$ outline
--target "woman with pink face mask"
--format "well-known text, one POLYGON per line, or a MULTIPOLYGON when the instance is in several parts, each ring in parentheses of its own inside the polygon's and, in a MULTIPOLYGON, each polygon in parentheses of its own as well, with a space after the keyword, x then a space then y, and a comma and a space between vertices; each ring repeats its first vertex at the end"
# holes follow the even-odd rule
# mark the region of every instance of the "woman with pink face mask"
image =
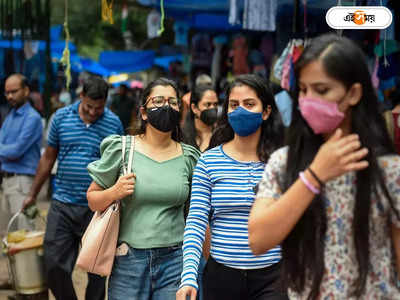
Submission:
POLYGON ((400 293, 397 285, 400 268, 400 157, 396 154, 386 130, 383 118, 377 109, 378 103, 364 55, 357 45, 349 39, 332 34, 327 34, 313 39, 307 47, 296 65, 296 78, 298 86, 298 109, 293 111, 293 119, 288 137, 288 146, 275 151, 271 156, 264 172, 248 223, 250 247, 255 254, 262 254, 278 244, 282 245, 282 283, 287 287, 291 299, 400 299, 400 293))

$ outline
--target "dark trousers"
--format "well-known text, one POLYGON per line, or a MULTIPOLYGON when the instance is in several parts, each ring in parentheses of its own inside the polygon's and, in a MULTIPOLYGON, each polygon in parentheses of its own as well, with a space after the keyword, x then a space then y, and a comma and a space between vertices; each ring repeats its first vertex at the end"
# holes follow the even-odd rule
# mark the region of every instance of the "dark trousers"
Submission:
POLYGON ((242 270, 231 268, 217 262, 210 256, 207 262, 204 273, 203 282, 203 286, 204 300, 287 300, 289 299, 286 293, 281 292, 278 288, 277 284, 280 274, 280 264, 276 264, 266 268, 250 270, 242 270))
MULTIPOLYGON (((77 298, 73 285, 72 278, 72 272, 74 268, 80 245, 81 238, 92 217, 93 213, 86 207, 68 204, 53 199, 47 217, 47 224, 44 242, 44 258, 46 274, 48 286, 57 300, 76 300, 77 298)), ((90 300, 104 300, 105 294, 105 277, 101 277, 97 275, 88 273, 88 283, 86 291, 85 299, 90 300)))

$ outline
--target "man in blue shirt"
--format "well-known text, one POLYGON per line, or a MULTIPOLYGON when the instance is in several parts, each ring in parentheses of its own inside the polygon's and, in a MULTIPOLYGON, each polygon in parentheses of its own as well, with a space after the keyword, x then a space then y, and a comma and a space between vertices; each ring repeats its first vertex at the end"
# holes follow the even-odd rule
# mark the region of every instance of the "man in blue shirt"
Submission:
MULTIPOLYGON (((77 299, 71 276, 77 257, 82 236, 93 215, 88 207, 86 192, 91 182, 91 179, 86 168, 89 163, 100 158, 99 146, 102 140, 110 134, 123 134, 122 124, 116 115, 105 107, 108 90, 108 85, 103 79, 96 77, 91 77, 84 83, 80 101, 56 111, 55 115, 51 123, 48 138, 48 145, 39 163, 34 181, 24 205, 26 207, 34 203, 43 184, 50 175, 52 168, 57 158, 58 164, 53 199, 47 217, 47 224, 44 242, 44 257, 46 274, 48 285, 57 300, 63 299, 70 300, 77 299)), ((93 300, 104 300, 105 292, 105 278, 89 273, 88 285, 86 291, 86 299, 93 300)))
MULTIPOLYGON (((30 105, 28 97, 30 93, 26 78, 20 74, 13 74, 6 79, 5 86, 5 96, 12 108, 1 127, 0 132, 0 160, 3 179, 2 185, 3 191, 3 196, 1 208, 9 217, 15 214, 22 209, 23 203, 27 196, 40 158, 40 148, 43 128, 40 114, 30 105)), ((18 220, 18 228, 30 229, 31 225, 22 214, 18 220)))

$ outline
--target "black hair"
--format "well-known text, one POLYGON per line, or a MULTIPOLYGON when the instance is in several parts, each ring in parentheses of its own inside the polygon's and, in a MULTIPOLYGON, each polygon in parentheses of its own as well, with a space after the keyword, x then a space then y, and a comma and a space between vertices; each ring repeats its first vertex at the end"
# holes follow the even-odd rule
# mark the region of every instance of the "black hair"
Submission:
POLYGON ((203 97, 206 91, 214 91, 214 90, 211 84, 202 84, 198 85, 191 91, 190 100, 189 112, 187 114, 185 121, 183 130, 185 143, 193 146, 200 150, 196 140, 199 136, 195 127, 195 115, 192 109, 192 104, 198 107, 199 103, 203 97))
MULTIPOLYGON (((141 95, 140 102, 140 106, 145 108, 146 102, 148 97, 156 86, 171 86, 175 90, 178 100, 180 111, 180 120, 182 116, 182 102, 180 98, 180 94, 177 83, 173 80, 161 77, 149 83, 143 91, 141 95)), ((183 134, 181 129, 179 123, 172 131, 172 136, 171 134, 172 139, 180 143, 183 139, 183 134)), ((145 134, 146 131, 147 121, 143 120, 141 113, 140 116, 140 123, 139 128, 136 134, 145 134)))
POLYGON ((129 90, 129 87, 125 84, 121 84, 119 87, 120 92, 121 90, 125 92, 126 94, 129 90))
POLYGON ((257 95, 262 102, 264 111, 269 105, 271 108, 271 112, 267 120, 264 120, 261 125, 261 136, 257 148, 257 153, 260 161, 267 162, 271 153, 283 144, 284 132, 282 121, 273 96, 267 83, 264 79, 257 75, 251 74, 239 75, 229 86, 228 86, 223 106, 223 112, 216 129, 211 139, 209 148, 212 148, 230 141, 234 138, 234 132, 228 121, 228 112, 229 96, 233 88, 239 86, 246 86, 252 89, 257 95))
MULTIPOLYGON (((380 188, 388 199, 391 207, 399 218, 384 182, 383 175, 377 161, 379 156, 396 153, 387 133, 383 118, 376 110, 378 103, 364 55, 361 49, 353 42, 347 38, 332 34, 326 34, 313 39, 305 49, 295 66, 295 71, 297 80, 301 70, 310 63, 319 60, 328 76, 341 82, 348 90, 354 83, 360 83, 362 87, 362 96, 360 102, 351 108, 352 112, 351 128, 353 132, 358 134, 362 145, 370 150, 365 159, 369 162, 369 167, 356 172, 356 190, 353 225, 353 238, 355 246, 359 275, 356 281, 351 283, 354 288, 352 292, 358 299, 364 291, 370 262, 369 247, 369 228, 371 201, 371 195, 380 188)), ((324 265, 325 236, 327 228, 327 218, 324 197, 316 196, 299 221, 282 244, 282 280, 284 285, 300 293, 304 291, 306 281, 312 285, 307 299, 317 299, 325 268, 331 267, 324 265)), ((292 111, 292 123, 290 127, 287 141, 289 148, 286 173, 283 184, 285 191, 297 180, 299 172, 305 170, 312 161, 320 147, 324 142, 322 136, 314 134, 297 108, 292 111)), ((298 107, 298 97, 295 96, 294 107, 298 107)), ((299 87, 295 89, 298 96, 299 87)))
POLYGON ((108 85, 103 79, 97 76, 92 76, 90 77, 84 81, 82 90, 82 94, 87 97, 93 100, 106 100, 108 93, 109 86, 108 85))

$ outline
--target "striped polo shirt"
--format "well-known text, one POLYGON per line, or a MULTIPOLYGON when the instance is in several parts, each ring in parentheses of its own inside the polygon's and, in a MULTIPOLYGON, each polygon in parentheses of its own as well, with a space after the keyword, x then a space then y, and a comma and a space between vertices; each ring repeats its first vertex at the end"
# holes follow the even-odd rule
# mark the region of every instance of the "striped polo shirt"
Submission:
POLYGON ((279 246, 272 249, 264 255, 257 256, 253 255, 249 246, 248 235, 248 221, 250 210, 255 198, 254 188, 261 179, 265 166, 263 162, 239 162, 230 157, 223 151, 221 145, 204 153, 200 158, 195 168, 192 183, 192 189, 189 213, 185 229, 183 250, 184 260, 181 282, 181 286, 188 285, 198 288, 197 281, 197 272, 207 225, 210 221, 211 237, 211 256, 218 262, 226 266, 237 269, 255 269, 264 268, 279 262, 281 258, 281 250, 279 246))
POLYGON ((85 124, 82 120, 79 115, 78 109, 81 102, 77 101, 76 103, 57 110, 50 126, 50 130, 48 136, 48 145, 58 149, 58 166, 55 181, 55 193, 53 193, 53 198, 61 202, 85 206, 87 206, 86 192, 92 180, 87 171, 87 165, 91 162, 100 159, 100 144, 104 138, 112 134, 123 134, 123 127, 118 117, 106 107, 101 117, 91 124, 85 124))

